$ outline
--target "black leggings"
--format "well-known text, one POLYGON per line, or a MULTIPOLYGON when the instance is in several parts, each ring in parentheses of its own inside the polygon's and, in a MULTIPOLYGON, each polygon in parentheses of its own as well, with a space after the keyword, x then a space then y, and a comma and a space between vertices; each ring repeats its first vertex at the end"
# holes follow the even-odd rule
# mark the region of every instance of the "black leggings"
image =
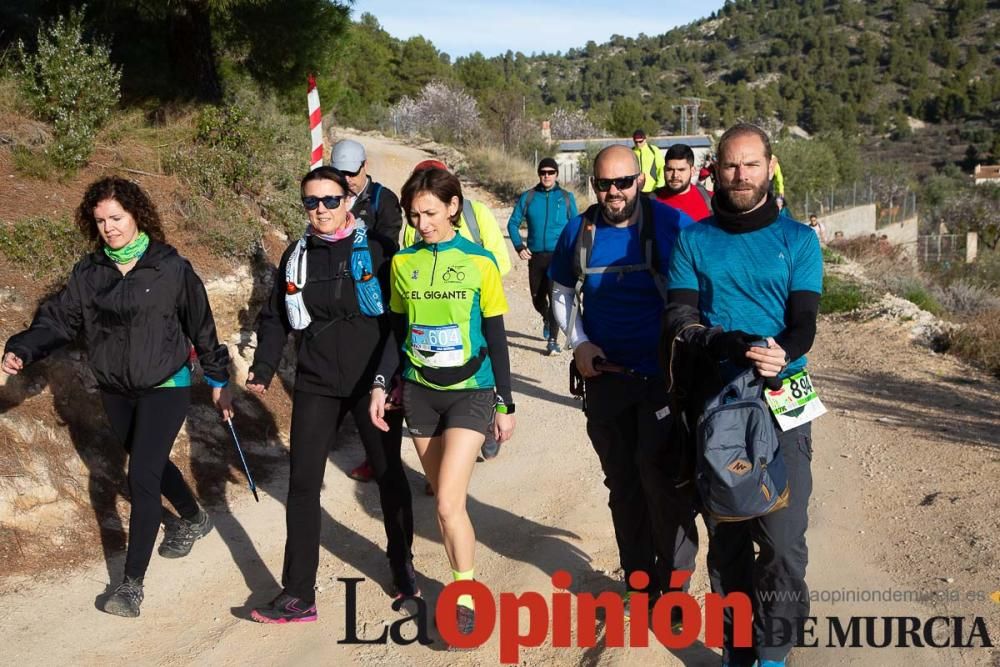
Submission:
POLYGON ((401 410, 385 415, 391 431, 385 433, 377 429, 371 422, 368 412, 369 397, 367 393, 351 397, 332 397, 297 391, 294 395, 291 433, 289 490, 286 511, 287 536, 282 577, 282 585, 287 593, 311 604, 315 598, 314 588, 318 569, 321 523, 320 495, 328 450, 336 443, 339 427, 348 412, 353 415, 379 490, 385 530, 388 544, 387 553, 391 565, 399 567, 410 558, 413 535, 412 499, 400 456, 402 420, 401 410))
POLYGON ((182 517, 191 518, 197 514, 198 506, 192 493, 176 466, 168 459, 176 437, 185 419, 190 401, 190 387, 152 389, 137 397, 128 397, 102 391, 102 401, 113 431, 129 453, 128 478, 132 509, 129 520, 128 544, 125 565, 125 575, 132 577, 143 577, 149 563, 162 516, 161 493, 182 517))
POLYGON ((552 257, 552 253, 533 253, 528 261, 529 275, 529 286, 533 307, 542 317, 545 323, 549 328, 549 337, 556 340, 558 334, 558 325, 552 309, 551 298, 552 280, 547 276, 552 257))

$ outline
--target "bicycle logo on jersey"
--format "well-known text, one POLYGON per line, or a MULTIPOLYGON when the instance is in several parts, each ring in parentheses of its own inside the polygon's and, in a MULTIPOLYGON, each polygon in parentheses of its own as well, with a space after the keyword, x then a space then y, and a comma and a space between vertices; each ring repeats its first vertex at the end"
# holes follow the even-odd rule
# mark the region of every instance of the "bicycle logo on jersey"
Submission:
POLYGON ((447 283, 457 283, 462 282, 465 278, 465 273, 453 266, 447 268, 442 277, 443 281, 447 283))

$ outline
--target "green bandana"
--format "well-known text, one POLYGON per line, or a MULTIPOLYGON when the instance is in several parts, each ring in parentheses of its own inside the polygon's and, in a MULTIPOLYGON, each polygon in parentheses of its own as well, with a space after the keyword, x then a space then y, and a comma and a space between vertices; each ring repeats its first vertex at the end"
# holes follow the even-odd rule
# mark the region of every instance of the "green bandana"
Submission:
POLYGON ((142 256, 148 248, 150 241, 149 236, 141 230, 134 240, 122 248, 115 250, 105 245, 103 249, 106 255, 113 261, 118 264, 125 264, 142 256))

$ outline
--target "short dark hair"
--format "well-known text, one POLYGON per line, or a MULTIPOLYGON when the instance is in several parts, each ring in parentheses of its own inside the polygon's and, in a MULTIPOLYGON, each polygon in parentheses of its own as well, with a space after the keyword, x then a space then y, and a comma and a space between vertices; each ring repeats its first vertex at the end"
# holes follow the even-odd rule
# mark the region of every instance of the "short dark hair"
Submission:
POLYGON ((664 158, 665 161, 676 160, 685 160, 692 166, 694 165, 695 159, 693 150, 687 144, 679 143, 671 145, 665 153, 664 158))
POLYGON ((300 196, 304 196, 304 188, 307 182, 318 180, 329 180, 337 183, 341 188, 345 195, 350 194, 351 192, 346 176, 340 171, 330 166, 323 165, 313 169, 304 176, 300 183, 300 196))
POLYGON ((454 196, 458 198, 459 206, 457 212, 451 218, 452 227, 458 228, 464 200, 459 179, 449 171, 437 168, 429 168, 412 173, 401 190, 401 205, 408 222, 413 200, 421 193, 426 192, 432 194, 446 204, 450 203, 454 196))
POLYGON ((723 134, 718 143, 717 150, 717 155, 721 163, 728 142, 733 139, 744 136, 755 136, 759 138, 763 144, 765 153, 765 159, 770 161, 772 154, 771 144, 767 133, 759 127, 750 123, 738 123, 730 128, 723 134))
POLYGON ((90 239, 96 249, 100 249, 104 243, 98 232, 94 210, 99 203, 108 200, 114 200, 127 212, 131 215, 139 230, 146 233, 151 239, 165 244, 165 237, 160 216, 156 207, 147 193, 135 182, 116 176, 103 178, 90 184, 85 192, 82 200, 75 213, 75 223, 82 234, 90 239))

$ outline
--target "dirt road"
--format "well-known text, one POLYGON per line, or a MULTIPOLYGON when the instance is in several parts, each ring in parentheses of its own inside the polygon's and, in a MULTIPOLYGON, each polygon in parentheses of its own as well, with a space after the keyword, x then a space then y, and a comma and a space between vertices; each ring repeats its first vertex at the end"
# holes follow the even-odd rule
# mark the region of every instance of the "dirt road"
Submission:
MULTIPOLYGON (((828 648, 829 617, 874 616, 984 616, 993 640, 1000 641, 1000 603, 950 599, 950 592, 997 591, 997 520, 999 456, 998 382, 908 343, 904 324, 890 321, 823 320, 812 362, 818 387, 831 412, 815 423, 814 493, 811 507, 809 584, 819 599, 813 604, 819 648, 795 650, 795 665, 982 665, 998 658, 987 649, 828 648), (832 602, 835 594, 912 590, 937 594, 928 602, 832 602)), ((255 505, 243 487, 230 485, 228 507, 213 512, 218 528, 181 561, 154 558, 146 579, 146 597, 140 619, 117 619, 94 610, 94 603, 122 562, 102 563, 56 577, 11 582, 0 606, 4 664, 106 664, 210 665, 354 664, 475 665, 499 662, 497 636, 474 652, 449 654, 431 626, 432 645, 342 645, 347 626, 344 577, 363 578, 357 587, 357 635, 371 639, 403 617, 391 610, 384 588, 389 584, 376 487, 353 482, 343 474, 364 456, 355 437, 331 455, 326 476, 317 623, 289 627, 261 626, 246 620, 249 605, 265 602, 277 592, 282 558, 287 461, 277 440, 246 443, 255 452, 272 454, 274 469, 262 486, 262 502, 255 505)), ((478 536, 476 576, 494 591, 552 593, 551 574, 562 569, 573 575, 573 592, 618 590, 617 556, 600 468, 585 433, 583 414, 567 393, 567 356, 542 357, 541 323, 530 306, 525 268, 517 259, 506 285, 511 311, 508 320, 518 417, 518 433, 495 461, 477 464, 468 502, 478 536)), ((699 644, 674 654, 657 645, 646 649, 606 647, 602 639, 595 648, 555 649, 549 642, 520 653, 525 664, 629 665, 717 665, 718 653, 699 644)), ((433 500, 423 495, 420 467, 411 445, 404 443, 416 514, 415 561, 426 600, 434 602, 449 574, 434 515, 433 500)), ((371 172, 397 192, 413 163, 428 156, 423 151, 366 136, 371 172)), ((692 590, 697 595, 707 592, 703 548, 692 590)), ((510 210, 492 201, 501 225, 510 210)))

